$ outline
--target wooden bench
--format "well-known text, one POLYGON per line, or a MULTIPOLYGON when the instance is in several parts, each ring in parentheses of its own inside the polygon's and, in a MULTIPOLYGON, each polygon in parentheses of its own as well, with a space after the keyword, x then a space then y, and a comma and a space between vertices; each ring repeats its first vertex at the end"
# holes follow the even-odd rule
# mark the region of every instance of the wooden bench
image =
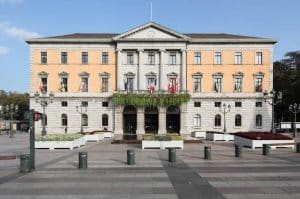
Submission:
POLYGON ((295 143, 276 143, 272 144, 267 144, 272 148, 270 149, 285 148, 294 148, 295 147, 295 143))
POLYGON ((1 157, 0 155, 0 160, 12 160, 17 159, 17 156, 15 155, 2 155, 1 157))

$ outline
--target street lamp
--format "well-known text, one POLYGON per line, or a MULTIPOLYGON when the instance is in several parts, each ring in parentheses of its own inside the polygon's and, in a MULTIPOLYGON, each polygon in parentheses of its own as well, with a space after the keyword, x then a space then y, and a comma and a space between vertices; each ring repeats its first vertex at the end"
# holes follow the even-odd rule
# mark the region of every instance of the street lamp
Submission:
POLYGON ((14 135, 12 125, 13 115, 16 114, 19 108, 17 104, 16 105, 12 104, 8 104, 10 105, 6 105, 5 107, 2 107, 2 111, 3 113, 5 112, 9 112, 10 114, 10 131, 9 136, 10 138, 14 138, 14 135))
POLYGON ((300 104, 294 103, 295 104, 290 104, 289 107, 289 111, 293 113, 294 113, 294 131, 293 136, 295 139, 297 131, 296 125, 297 119, 297 113, 299 113, 300 111, 300 104))
POLYGON ((42 121, 42 132, 41 132, 43 136, 46 135, 47 132, 45 126, 46 126, 45 121, 45 109, 48 105, 48 104, 52 103, 54 98, 54 94, 51 92, 48 97, 46 94, 46 92, 42 92, 42 95, 40 95, 37 91, 34 95, 34 97, 36 101, 36 103, 38 103, 42 106, 43 110, 42 121))
POLYGON ((271 132, 274 133, 275 133, 274 118, 274 108, 277 104, 281 102, 282 98, 282 92, 280 91, 276 91, 273 89, 272 89, 269 94, 266 90, 263 93, 264 98, 265 102, 266 102, 272 106, 272 121, 271 132), (269 97, 273 100, 270 102, 268 101, 268 97, 269 97))
POLYGON ((224 102, 223 107, 223 111, 221 106, 220 108, 220 112, 223 113, 224 117, 223 116, 224 120, 224 129, 223 130, 225 134, 227 130, 226 127, 226 114, 230 112, 231 106, 230 105, 226 105, 224 102))
POLYGON ((78 105, 77 107, 76 105, 76 111, 80 114, 81 118, 80 122, 81 120, 80 127, 81 125, 80 132, 83 133, 83 120, 82 122, 83 118, 82 115, 86 113, 87 112, 87 108, 82 106, 81 104, 80 106, 80 110, 78 105))

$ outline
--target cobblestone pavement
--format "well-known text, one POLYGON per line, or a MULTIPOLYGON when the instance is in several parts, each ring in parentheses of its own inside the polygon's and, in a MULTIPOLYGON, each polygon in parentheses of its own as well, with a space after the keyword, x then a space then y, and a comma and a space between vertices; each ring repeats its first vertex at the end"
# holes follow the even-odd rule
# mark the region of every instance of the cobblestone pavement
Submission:
MULTIPOLYGON (((232 143, 216 142, 218 143, 207 142, 203 144, 185 144, 184 150, 177 150, 177 160, 175 164, 168 162, 168 151, 153 149, 142 150, 140 145, 111 144, 108 140, 101 143, 89 143, 84 147, 73 150, 36 150, 36 171, 26 174, 17 173, 19 162, 15 160, 0 160, 0 199, 22 198, 26 199, 65 198, 63 199, 90 198, 100 199, 109 198, 114 199, 118 198, 131 199, 136 198, 145 199, 149 198, 170 199, 216 198, 249 199, 256 198, 265 199, 300 198, 300 154, 291 149, 280 149, 272 150, 270 156, 263 156, 261 149, 243 149, 243 158, 234 158, 234 148, 232 143), (88 170, 82 170, 78 169, 78 151, 88 151, 88 170), (132 166, 126 165, 126 149, 135 149, 136 158, 136 165, 132 166), (203 160, 204 146, 212 146, 212 160, 203 160)), ((0 135, 0 155, 20 154, 29 151, 27 134, 18 134, 12 140, 5 135, 0 135)))

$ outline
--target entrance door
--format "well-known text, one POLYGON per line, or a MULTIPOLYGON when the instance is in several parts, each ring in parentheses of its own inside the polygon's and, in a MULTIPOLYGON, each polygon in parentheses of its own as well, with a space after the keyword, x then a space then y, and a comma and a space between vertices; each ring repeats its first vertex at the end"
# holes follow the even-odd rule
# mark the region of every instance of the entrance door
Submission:
POLYGON ((166 121, 166 125, 167 133, 179 133, 180 131, 180 111, 178 107, 176 106, 170 106, 167 108, 166 121))
POLYGON ((124 108, 123 115, 123 135, 124 133, 123 139, 128 140, 136 139, 137 138, 136 134, 137 124, 137 112, 135 107, 133 106, 127 106, 124 108))
POLYGON ((158 111, 156 107, 146 107, 145 110, 145 133, 157 133, 158 131, 158 111))

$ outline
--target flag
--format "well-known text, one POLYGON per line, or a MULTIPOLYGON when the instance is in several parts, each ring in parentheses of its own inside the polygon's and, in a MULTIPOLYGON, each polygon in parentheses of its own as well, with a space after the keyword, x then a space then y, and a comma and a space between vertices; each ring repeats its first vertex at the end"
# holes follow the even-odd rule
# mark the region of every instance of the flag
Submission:
POLYGON ((168 91, 172 92, 173 88, 172 80, 170 78, 168 81, 168 91))
POLYGON ((149 79, 148 82, 148 89, 149 93, 152 93, 150 94, 154 93, 155 87, 156 83, 155 85, 155 80, 153 79, 149 79))
POLYGON ((44 92, 45 90, 44 85, 41 79, 40 82, 39 88, 40 92, 44 92))
POLYGON ((175 88, 175 94, 177 91, 178 93, 180 89, 179 78, 176 79, 175 88))
POLYGON ((127 91, 128 91, 128 83, 127 79, 125 80, 124 78, 123 82, 124 80, 124 90, 127 91))
POLYGON ((66 92, 66 88, 64 83, 62 82, 61 82, 59 90, 62 92, 66 92))
POLYGON ((80 85, 80 91, 82 92, 86 92, 86 84, 83 80, 80 85))

